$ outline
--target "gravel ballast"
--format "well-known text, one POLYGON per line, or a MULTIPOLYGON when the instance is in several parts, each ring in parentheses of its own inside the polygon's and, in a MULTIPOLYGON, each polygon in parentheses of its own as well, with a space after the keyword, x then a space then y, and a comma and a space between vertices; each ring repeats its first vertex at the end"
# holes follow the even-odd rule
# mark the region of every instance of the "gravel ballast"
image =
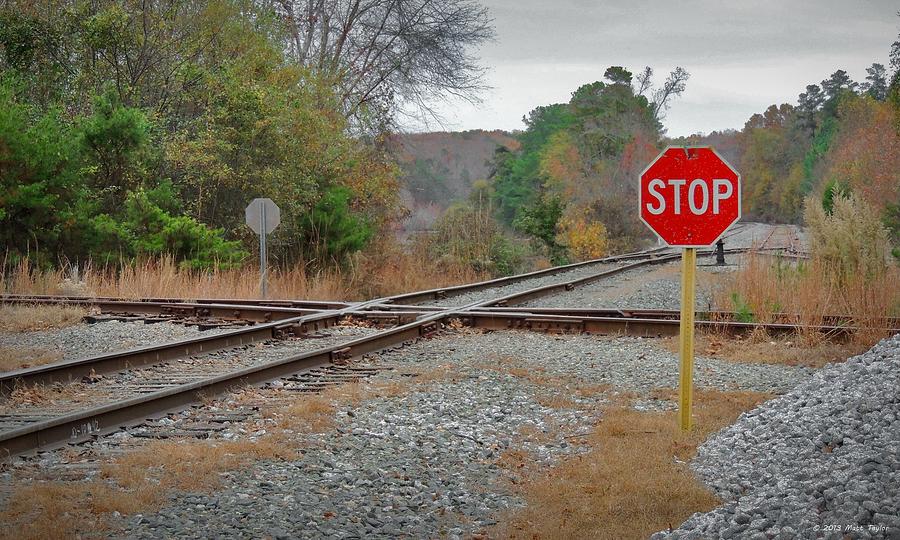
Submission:
POLYGON ((747 413, 702 445, 692 465, 698 476, 726 503, 710 512, 693 516, 672 533, 658 533, 654 538, 836 538, 900 538, 900 352, 900 335, 882 341, 869 351, 842 363, 828 366, 786 394, 747 413))
MULTIPOLYGON (((488 530, 504 511, 523 505, 521 498, 509 489, 511 474, 501 461, 508 452, 525 451, 536 468, 550 467, 564 457, 586 450, 575 437, 590 432, 610 395, 626 390, 647 396, 645 407, 653 407, 650 390, 677 384, 677 359, 652 339, 557 336, 523 332, 462 332, 447 334, 406 347, 368 356, 367 363, 395 368, 375 375, 369 382, 409 384, 408 370, 453 374, 451 380, 414 384, 394 397, 376 397, 355 406, 342 405, 336 414, 337 428, 301 439, 302 459, 283 462, 263 461, 224 476, 225 488, 213 494, 179 493, 162 512, 129 518, 127 536, 137 538, 171 537, 378 538, 465 538, 488 530), (610 385, 609 389, 578 394, 570 384, 610 385), (549 399, 562 396, 570 400, 567 404, 551 403, 549 399), (520 376, 523 369, 538 379, 520 376), (553 386, 541 383, 557 378, 553 386)), ((737 364, 698 358, 696 375, 699 387, 783 392, 810 375, 807 368, 737 364)))
POLYGON ((430 306, 458 307, 490 299, 498 298, 522 292, 534 288, 563 283, 614 269, 623 266, 629 263, 598 263, 586 265, 562 272, 548 275, 535 277, 487 289, 473 291, 451 296, 445 299, 422 302, 419 305, 430 306))
POLYGON ((200 331, 197 327, 165 322, 150 324, 142 322, 125 322, 113 320, 90 324, 78 324, 66 328, 28 332, 0 332, 0 346, 13 347, 32 347, 61 352, 63 360, 67 360, 159 344, 233 330, 215 329, 200 331))

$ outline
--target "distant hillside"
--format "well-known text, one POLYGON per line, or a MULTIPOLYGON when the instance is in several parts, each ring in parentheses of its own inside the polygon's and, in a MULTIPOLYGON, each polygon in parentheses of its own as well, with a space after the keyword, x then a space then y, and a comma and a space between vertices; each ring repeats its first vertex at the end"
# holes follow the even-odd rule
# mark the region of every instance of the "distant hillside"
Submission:
POLYGON ((667 140, 665 145, 712 146, 720 155, 734 167, 740 169, 742 156, 741 139, 741 132, 731 129, 729 130, 717 131, 704 135, 700 134, 687 137, 680 137, 667 140))
POLYGON ((403 171, 403 197, 412 213, 407 229, 426 229, 436 217, 453 202, 465 199, 470 194, 473 181, 486 178, 490 171, 490 163, 497 148, 503 146, 511 150, 518 149, 519 143, 510 133, 499 130, 492 131, 474 130, 461 132, 439 132, 395 135, 390 144, 396 159, 403 171))

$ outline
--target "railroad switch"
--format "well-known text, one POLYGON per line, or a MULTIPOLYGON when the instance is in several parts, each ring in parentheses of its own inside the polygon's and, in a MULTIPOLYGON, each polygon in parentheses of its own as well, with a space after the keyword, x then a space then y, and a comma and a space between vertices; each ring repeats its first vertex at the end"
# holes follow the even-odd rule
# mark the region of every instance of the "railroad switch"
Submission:
POLYGON ((427 336, 435 332, 439 329, 439 325, 436 321, 432 321, 422 325, 419 329, 420 336, 427 336))
POLYGON ((344 348, 330 352, 330 359, 332 363, 340 364, 345 363, 352 358, 352 354, 351 347, 344 347, 344 348))

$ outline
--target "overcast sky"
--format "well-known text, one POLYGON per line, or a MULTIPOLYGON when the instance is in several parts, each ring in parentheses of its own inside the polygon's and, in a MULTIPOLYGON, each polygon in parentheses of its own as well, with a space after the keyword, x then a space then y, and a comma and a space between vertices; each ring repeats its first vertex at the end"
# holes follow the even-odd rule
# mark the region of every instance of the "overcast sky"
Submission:
MULTIPOLYGON (((645 0, 481 0, 489 9, 497 30, 496 42, 485 45, 480 52, 492 89, 483 95, 484 103, 477 106, 456 102, 441 107, 446 129, 523 129, 522 116, 537 106, 568 101, 571 93, 580 85, 601 79, 606 67, 621 64, 636 74, 645 64, 653 67, 658 83, 677 65, 691 73, 685 93, 671 105, 664 122, 670 136, 742 127, 748 117, 774 103, 794 103, 807 84, 817 83, 838 69, 846 69, 855 80, 864 80, 866 68, 876 61, 887 66, 890 47, 900 28, 897 0, 766 0, 762 1, 722 0, 657 1, 645 0)), ((429 130, 440 130, 442 126, 432 125, 429 130)))

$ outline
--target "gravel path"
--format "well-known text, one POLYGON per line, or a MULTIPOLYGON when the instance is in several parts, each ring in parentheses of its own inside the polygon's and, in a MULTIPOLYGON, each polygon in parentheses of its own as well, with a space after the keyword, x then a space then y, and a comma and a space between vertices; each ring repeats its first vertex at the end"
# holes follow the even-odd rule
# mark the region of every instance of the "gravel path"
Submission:
MULTIPOLYGON (((512 475, 503 463, 513 451, 526 451, 529 462, 539 467, 550 466, 564 456, 584 450, 572 436, 589 432, 610 392, 629 390, 644 393, 656 387, 675 387, 677 359, 650 339, 555 336, 522 332, 475 333, 462 331, 368 357, 369 363, 396 367, 374 376, 370 382, 408 384, 398 396, 369 399, 356 407, 341 406, 337 414, 337 429, 302 439, 303 459, 287 462, 257 462, 253 467, 224 475, 225 488, 215 494, 179 493, 161 512, 129 518, 127 536, 137 538, 173 537, 376 538, 459 538, 479 533, 494 523, 498 512, 524 504, 508 487, 512 475), (409 383, 409 369, 439 374, 433 382, 409 383)), ((810 369, 728 363, 700 358, 696 370, 698 386, 783 392, 809 376, 810 369)))
POLYGON ((544 276, 536 277, 493 288, 470 292, 448 297, 442 300, 435 300, 421 303, 420 305, 433 306, 457 307, 488 299, 497 298, 525 291, 529 289, 571 281, 591 275, 623 266, 629 263, 599 263, 579 267, 565 272, 544 276))
POLYGON ((750 411, 702 445, 692 465, 697 473, 726 503, 710 512, 693 516, 671 534, 658 534, 653 538, 748 538, 761 540, 769 538, 900 538, 900 352, 900 335, 883 341, 868 352, 841 363, 826 367, 785 395, 750 411))
POLYGON ((0 346, 26 348, 31 347, 45 349, 62 353, 62 360, 68 360, 162 343, 228 331, 224 329, 215 329, 200 331, 196 327, 164 322, 151 324, 140 322, 124 322, 112 320, 91 324, 80 324, 60 329, 18 333, 0 332, 0 346))
MULTIPOLYGON (((565 292, 533 300, 524 304, 525 307, 542 307, 563 308, 572 307, 587 308, 680 309, 681 296, 680 263, 669 263, 657 266, 639 268, 565 292)), ((709 310, 712 305, 712 290, 716 284, 716 276, 721 273, 731 272, 736 267, 730 266, 719 267, 711 266, 703 266, 698 269, 698 280, 695 306, 699 310, 709 310)), ((710 260, 703 257, 700 264, 709 264, 710 260)))

